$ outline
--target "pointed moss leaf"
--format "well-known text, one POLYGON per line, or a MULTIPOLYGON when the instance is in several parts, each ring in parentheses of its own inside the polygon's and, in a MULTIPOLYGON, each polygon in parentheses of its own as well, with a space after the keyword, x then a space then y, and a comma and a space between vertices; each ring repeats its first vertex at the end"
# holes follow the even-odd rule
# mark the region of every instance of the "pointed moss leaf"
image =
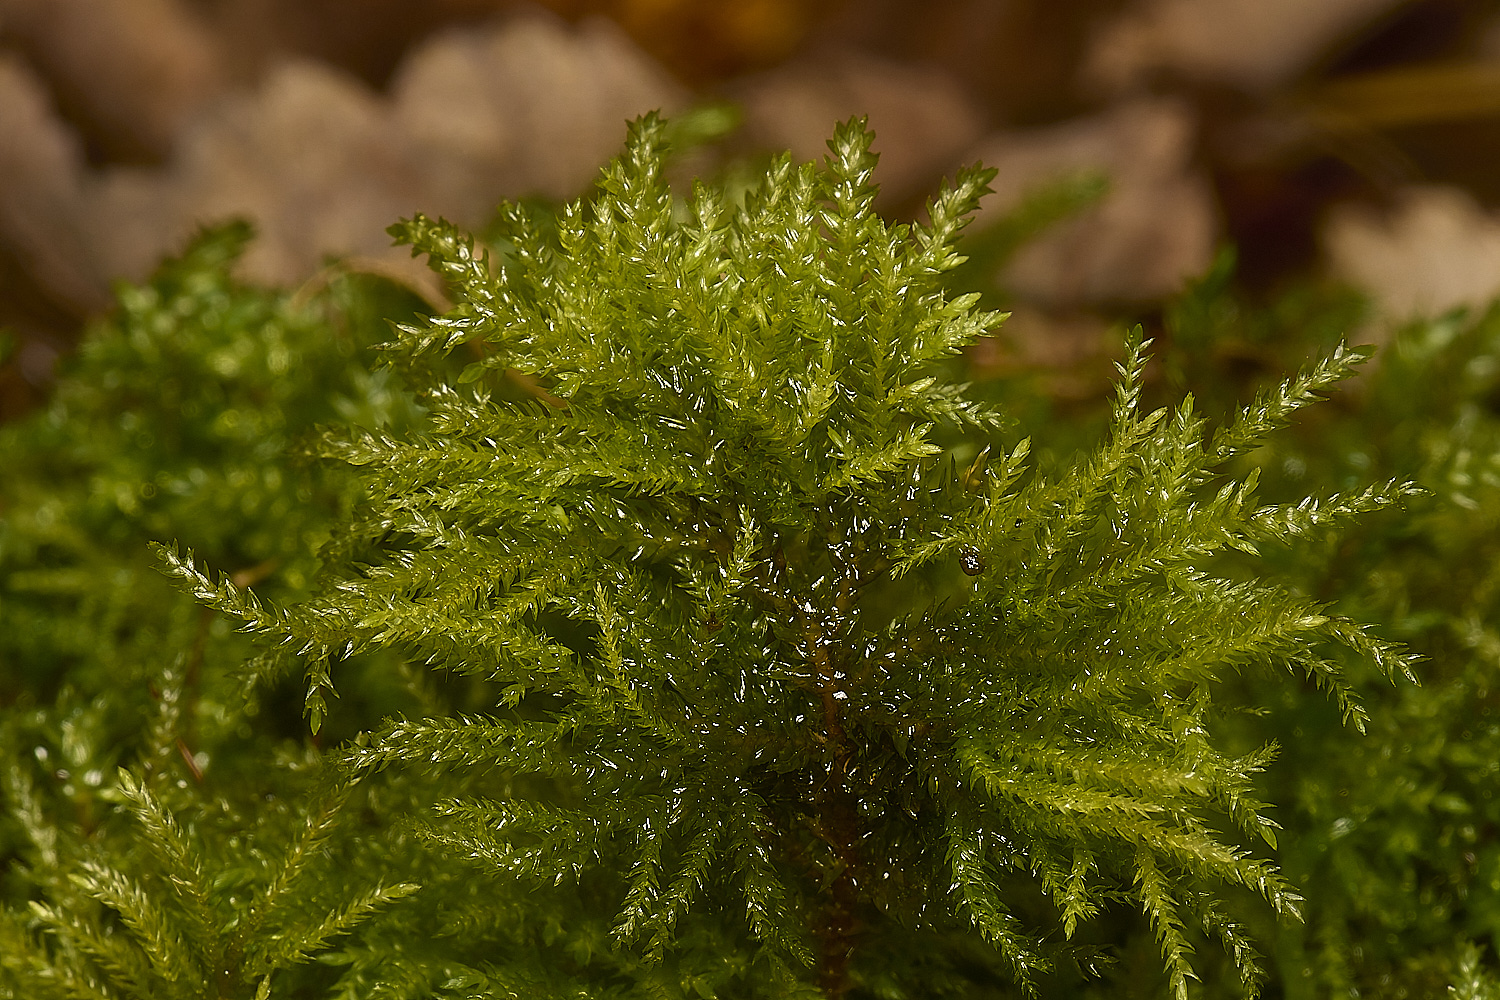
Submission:
POLYGON ((1198 979, 1191 966, 1190 959, 1193 949, 1186 936, 1184 926, 1167 882, 1162 876, 1149 854, 1143 853, 1136 858, 1136 882, 1143 908, 1151 923, 1169 975, 1169 988, 1175 1000, 1188 1000, 1188 981, 1198 979))
POLYGON ((1295 376, 1269 389, 1259 392, 1251 404, 1240 411, 1235 420, 1215 434, 1211 448, 1215 461, 1223 461, 1257 447, 1269 433, 1285 425, 1295 411, 1318 400, 1319 391, 1353 375, 1357 365, 1371 357, 1371 349, 1361 347, 1351 348, 1340 342, 1332 352, 1304 368, 1295 376))

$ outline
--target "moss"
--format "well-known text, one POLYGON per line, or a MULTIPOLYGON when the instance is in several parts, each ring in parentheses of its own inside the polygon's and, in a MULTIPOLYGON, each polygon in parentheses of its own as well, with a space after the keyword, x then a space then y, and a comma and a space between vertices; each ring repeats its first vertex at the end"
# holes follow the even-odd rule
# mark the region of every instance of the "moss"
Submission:
POLYGON ((449 224, 419 217, 392 228, 447 281, 455 308, 427 317, 388 285, 355 281, 291 298, 240 287, 225 275, 243 232, 214 233, 121 305, 46 414, 6 432, 3 461, 18 472, 0 514, 7 638, 6 797, 0 987, 18 996, 791 996, 970 997, 1070 991, 1099 965, 1121 908, 1142 912, 1168 990, 1185 997, 1203 933, 1216 937, 1242 991, 1254 993, 1264 973, 1244 925, 1274 913, 1295 921, 1301 900, 1271 859, 1276 837, 1256 778, 1276 752, 1225 720, 1227 679, 1289 674, 1316 687, 1348 722, 1367 722, 1351 677, 1404 675, 1410 658, 1326 595, 1283 553, 1318 552, 1353 522, 1402 524, 1405 467, 1266 503, 1251 456, 1364 356, 1339 345, 1211 430, 1189 399, 1157 410, 1141 405, 1148 345, 1131 341, 1104 439, 1055 469, 1031 463, 1023 427, 952 379, 954 355, 1003 319, 946 290, 958 235, 989 177, 969 170, 929 205, 926 224, 891 226, 873 212, 871 136, 858 121, 840 127, 821 166, 778 159, 740 199, 705 185, 676 200, 660 176, 665 126, 648 116, 589 198, 544 219, 515 206, 503 213, 498 262, 449 224), (147 538, 180 595, 153 587, 140 572, 147 538), (378 316, 396 321, 377 368, 361 353, 378 316), (289 696, 306 708, 306 731, 286 725, 289 696))

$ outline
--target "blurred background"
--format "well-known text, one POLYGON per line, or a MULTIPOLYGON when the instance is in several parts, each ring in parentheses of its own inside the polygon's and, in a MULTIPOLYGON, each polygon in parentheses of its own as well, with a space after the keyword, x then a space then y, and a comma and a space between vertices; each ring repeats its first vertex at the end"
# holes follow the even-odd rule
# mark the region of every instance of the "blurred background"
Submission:
POLYGON ((977 279, 1016 312, 1003 335, 970 355, 976 371, 1067 370, 1100 355, 1112 322, 1150 314, 1231 246, 1243 295, 1270 298, 1301 282, 1332 282, 1363 290, 1377 310, 1368 328, 1492 299, 1500 288, 1500 3, 1493 0, 625 0, 0 0, 0 419, 34 407, 88 319, 110 307, 112 281, 141 279, 200 224, 242 215, 261 233, 244 265, 245 277, 292 287, 315 278, 333 257, 421 287, 432 279, 384 234, 393 220, 422 210, 482 229, 500 198, 564 199, 581 193, 623 139, 625 119, 657 107, 684 120, 682 174, 718 171, 785 147, 814 158, 837 120, 866 113, 878 135, 885 212, 913 217, 944 174, 979 159, 1001 171, 975 229, 1005 252, 976 253, 977 279))

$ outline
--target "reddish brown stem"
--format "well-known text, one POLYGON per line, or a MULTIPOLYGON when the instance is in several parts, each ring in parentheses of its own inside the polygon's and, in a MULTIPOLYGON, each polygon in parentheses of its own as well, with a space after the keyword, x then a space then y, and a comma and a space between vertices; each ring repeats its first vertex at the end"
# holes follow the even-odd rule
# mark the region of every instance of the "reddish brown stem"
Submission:
POLYGON ((816 795, 816 832, 832 849, 840 867, 827 890, 821 919, 816 931, 819 945, 819 986, 830 1000, 842 999, 851 987, 849 968, 861 929, 857 913, 858 893, 857 874, 862 864, 858 849, 860 831, 857 804, 848 782, 854 755, 843 724, 838 694, 842 693, 841 680, 831 660, 822 630, 813 622, 804 622, 806 653, 817 673, 823 706, 823 735, 832 757, 827 777, 816 795))

